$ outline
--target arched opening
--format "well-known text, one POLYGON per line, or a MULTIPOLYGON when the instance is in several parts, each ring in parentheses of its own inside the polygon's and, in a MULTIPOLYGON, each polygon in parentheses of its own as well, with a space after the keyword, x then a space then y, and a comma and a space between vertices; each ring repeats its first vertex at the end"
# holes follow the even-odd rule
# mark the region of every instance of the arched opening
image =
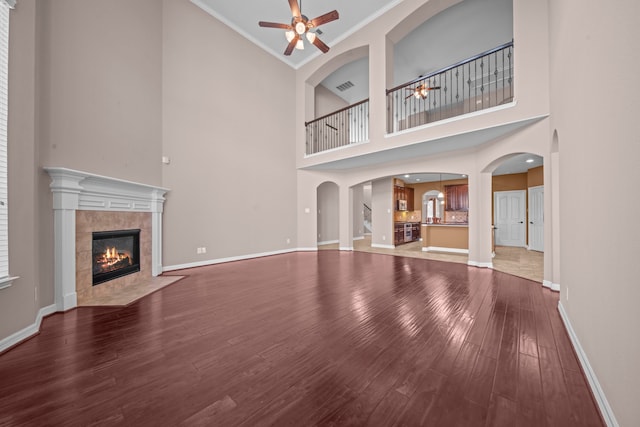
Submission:
POLYGON ((545 222, 544 217, 544 158, 532 153, 514 153, 502 157, 491 163, 485 170, 491 173, 491 214, 493 265, 494 269, 542 282, 544 275, 545 222))
POLYGON ((437 190, 432 190, 425 192, 422 196, 422 222, 427 224, 440 223, 444 217, 444 192, 437 190))
POLYGON ((339 189, 337 184, 333 182, 324 182, 317 187, 317 243, 318 249, 338 249, 339 243, 339 189))
MULTIPOLYGON (((363 208, 354 219, 354 233, 359 223, 363 223, 370 231, 355 239, 353 247, 355 251, 371 252, 420 258, 442 260, 467 264, 468 258, 468 177, 464 174, 426 172, 424 173, 411 173, 382 177, 354 186, 354 188, 362 186, 362 202, 363 208), (370 220, 365 214, 370 208, 370 220)), ((359 207, 354 204, 354 211, 359 207)))

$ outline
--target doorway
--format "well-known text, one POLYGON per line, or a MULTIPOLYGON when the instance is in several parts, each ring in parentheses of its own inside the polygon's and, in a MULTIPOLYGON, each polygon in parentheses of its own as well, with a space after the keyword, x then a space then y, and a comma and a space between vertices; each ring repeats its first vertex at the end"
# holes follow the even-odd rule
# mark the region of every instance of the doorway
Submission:
POLYGON ((544 252, 544 186, 537 186, 528 188, 528 209, 529 213, 528 228, 528 236, 529 234, 528 245, 529 249, 541 252, 544 252))
POLYGON ((505 246, 526 247, 526 230, 525 226, 526 214, 525 202, 526 198, 526 190, 514 190, 512 191, 500 191, 494 192, 494 216, 495 238, 495 244, 499 246, 505 246))

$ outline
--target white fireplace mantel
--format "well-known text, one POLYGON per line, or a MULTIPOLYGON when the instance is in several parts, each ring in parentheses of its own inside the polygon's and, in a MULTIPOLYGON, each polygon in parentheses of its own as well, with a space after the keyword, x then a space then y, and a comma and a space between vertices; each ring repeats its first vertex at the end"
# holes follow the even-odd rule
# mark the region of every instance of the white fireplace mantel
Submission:
POLYGON ((152 213, 152 275, 157 276, 162 273, 162 219, 164 196, 169 190, 165 188, 132 182, 70 169, 57 167, 45 167, 52 180, 50 187, 53 193, 54 231, 55 304, 58 311, 65 311, 77 306, 76 283, 76 239, 76 210, 105 211, 146 212, 152 213))

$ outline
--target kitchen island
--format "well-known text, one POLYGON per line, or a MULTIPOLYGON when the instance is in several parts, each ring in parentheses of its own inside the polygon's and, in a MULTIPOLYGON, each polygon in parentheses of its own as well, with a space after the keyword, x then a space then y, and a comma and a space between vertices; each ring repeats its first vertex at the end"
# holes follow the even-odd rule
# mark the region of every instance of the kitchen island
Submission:
POLYGON ((421 223, 422 251, 428 252, 433 251, 438 252, 461 253, 468 254, 468 223, 421 223))

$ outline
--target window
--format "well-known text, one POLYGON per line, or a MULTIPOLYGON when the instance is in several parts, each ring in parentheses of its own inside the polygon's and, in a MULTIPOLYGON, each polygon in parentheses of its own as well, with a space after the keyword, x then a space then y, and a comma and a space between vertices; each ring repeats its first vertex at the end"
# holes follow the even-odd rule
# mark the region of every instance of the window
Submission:
POLYGON ((8 212, 7 157, 8 134, 7 130, 8 106, 8 75, 9 23, 10 9, 15 6, 15 0, 0 0, 0 289, 5 288, 10 286, 15 277, 10 277, 9 272, 8 222, 8 212))

